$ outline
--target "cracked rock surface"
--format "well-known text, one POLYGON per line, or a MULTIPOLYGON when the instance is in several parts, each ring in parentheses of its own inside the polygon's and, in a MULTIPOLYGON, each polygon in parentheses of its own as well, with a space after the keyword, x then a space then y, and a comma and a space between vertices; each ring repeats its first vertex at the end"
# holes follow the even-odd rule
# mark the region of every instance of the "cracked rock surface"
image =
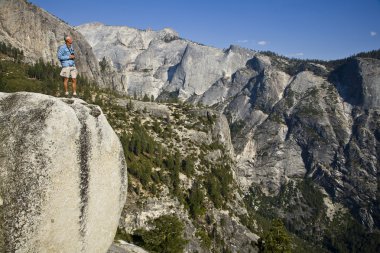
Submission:
POLYGON ((0 93, 0 233, 0 252, 106 252, 113 240, 119 220, 120 214, 125 202, 127 185, 127 170, 123 150, 118 138, 98 106, 90 105, 79 99, 61 99, 39 94, 22 92, 12 94, 0 93))

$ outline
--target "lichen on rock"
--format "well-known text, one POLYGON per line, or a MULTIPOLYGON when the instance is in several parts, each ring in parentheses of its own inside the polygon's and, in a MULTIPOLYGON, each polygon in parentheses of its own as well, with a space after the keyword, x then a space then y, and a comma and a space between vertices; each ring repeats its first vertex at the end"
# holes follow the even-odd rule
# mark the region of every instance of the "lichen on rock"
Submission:
POLYGON ((0 207, 1 224, 0 231, 0 246, 7 252, 106 252, 112 242, 126 197, 127 177, 125 160, 119 139, 98 107, 90 105, 79 99, 68 100, 37 94, 23 92, 11 94, 0 93, 0 193, 2 205, 0 207))

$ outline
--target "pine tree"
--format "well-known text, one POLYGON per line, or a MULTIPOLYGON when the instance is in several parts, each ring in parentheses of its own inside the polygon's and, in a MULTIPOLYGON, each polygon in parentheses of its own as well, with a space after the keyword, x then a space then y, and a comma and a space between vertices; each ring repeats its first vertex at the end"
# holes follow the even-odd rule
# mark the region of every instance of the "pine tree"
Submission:
POLYGON ((142 243, 139 245, 145 248, 152 252, 163 253, 174 253, 183 252, 185 245, 186 247, 187 241, 183 237, 184 230, 184 226, 182 222, 175 216, 171 215, 164 215, 154 220, 151 224, 155 228, 149 231, 145 230, 139 230, 135 233, 142 238, 142 243))
POLYGON ((108 66, 108 65, 107 61, 105 57, 104 56, 100 62, 99 63, 99 67, 100 65, 101 72, 105 72, 107 70, 108 66))
POLYGON ((189 175, 193 174, 194 170, 194 162, 192 158, 188 157, 185 158, 187 159, 182 160, 182 170, 185 174, 189 176, 189 175))
POLYGON ((155 164, 160 167, 162 166, 162 160, 163 154, 161 145, 157 145, 156 150, 157 148, 156 153, 155 164))
POLYGON ((174 169, 179 172, 181 167, 182 161, 182 159, 179 151, 177 150, 175 154, 174 163, 175 165, 174 169))
POLYGON ((144 94, 143 99, 144 102, 150 102, 150 100, 147 94, 144 94))
POLYGON ((205 210, 204 207, 203 202, 204 196, 203 192, 200 188, 199 184, 198 183, 194 183, 194 184, 190 191, 189 196, 189 201, 190 213, 192 216, 194 218, 199 217, 198 216, 203 214, 205 210))
POLYGON ((291 251, 291 239, 287 232, 285 227, 280 219, 277 219, 273 221, 270 229, 267 233, 265 233, 263 237, 263 241, 261 245, 261 252, 266 253, 290 253, 291 251))

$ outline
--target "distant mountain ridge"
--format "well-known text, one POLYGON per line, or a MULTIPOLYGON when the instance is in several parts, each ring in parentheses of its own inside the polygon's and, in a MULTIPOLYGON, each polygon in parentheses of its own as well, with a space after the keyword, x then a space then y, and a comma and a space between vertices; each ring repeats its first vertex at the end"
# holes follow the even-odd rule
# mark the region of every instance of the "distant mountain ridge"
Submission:
POLYGON ((123 26, 107 26, 100 23, 91 23, 76 27, 87 39, 92 47, 99 61, 104 58, 108 64, 112 87, 120 92, 141 97, 145 95, 164 98, 173 93, 184 101, 194 95, 201 95, 208 89, 210 85, 221 78, 230 76, 240 68, 244 66, 247 61, 255 55, 254 51, 233 46, 226 50, 206 46, 180 38, 178 34, 170 29, 164 29, 160 31, 140 30, 123 26))

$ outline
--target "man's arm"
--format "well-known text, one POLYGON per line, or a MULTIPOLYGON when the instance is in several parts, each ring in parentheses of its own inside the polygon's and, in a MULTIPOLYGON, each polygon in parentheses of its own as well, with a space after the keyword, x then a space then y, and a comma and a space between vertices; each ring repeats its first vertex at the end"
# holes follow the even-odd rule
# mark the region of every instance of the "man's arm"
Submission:
POLYGON ((65 52, 64 47, 60 46, 62 47, 59 47, 57 54, 58 59, 61 61, 69 60, 70 58, 70 56, 66 55, 65 52))

